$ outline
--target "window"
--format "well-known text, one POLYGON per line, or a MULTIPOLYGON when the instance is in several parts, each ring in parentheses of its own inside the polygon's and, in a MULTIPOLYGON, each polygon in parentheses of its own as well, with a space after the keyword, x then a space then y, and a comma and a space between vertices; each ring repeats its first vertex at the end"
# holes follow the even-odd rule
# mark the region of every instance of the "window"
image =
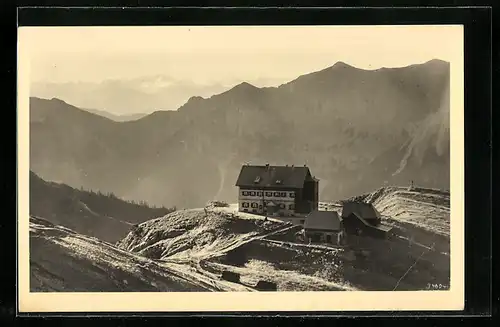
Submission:
POLYGON ((242 191, 242 195, 244 196, 247 196, 248 194, 248 192, 246 191, 242 191))
POLYGON ((289 210, 294 210, 294 204, 289 204, 289 210))
POLYGON ((261 197, 262 196, 262 192, 257 192, 257 196, 261 197))
POLYGON ((273 195, 273 193, 271 192, 265 192, 265 195, 268 197, 272 197, 273 195))
POLYGON ((246 202, 243 202, 242 205, 244 208, 248 208, 249 206, 250 205, 246 202))
POLYGON ((250 196, 255 196, 255 191, 251 191, 250 194, 250 196))
POLYGON ((255 213, 258 211, 256 209, 252 209, 252 212, 255 213))
POLYGON ((274 196, 276 197, 280 197, 280 192, 274 192, 274 196))
POLYGON ((282 197, 286 197, 286 192, 281 192, 280 195, 282 197))
POLYGON ((258 206, 258 204, 256 203, 252 203, 251 206, 253 208, 257 208, 258 206))
POLYGON ((294 198, 295 197, 295 193, 291 192, 289 193, 289 197, 294 198))

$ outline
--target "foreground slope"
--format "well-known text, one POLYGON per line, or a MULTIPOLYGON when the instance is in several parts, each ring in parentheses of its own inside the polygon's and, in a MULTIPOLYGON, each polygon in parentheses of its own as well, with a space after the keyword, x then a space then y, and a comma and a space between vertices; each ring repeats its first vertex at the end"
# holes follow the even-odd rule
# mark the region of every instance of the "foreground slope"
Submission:
MULTIPOLYGON (((182 210, 141 224, 117 245, 121 248, 157 260, 163 264, 168 264, 185 270, 187 265, 193 267, 197 272, 206 276, 219 276, 223 270, 232 270, 239 269, 233 265, 247 264, 246 247, 274 236, 278 238, 292 237, 302 228, 273 219, 266 219, 256 215, 234 212, 235 206, 228 208, 216 208, 208 210, 206 214, 203 209, 182 210), (224 264, 223 258, 229 258, 229 265, 224 264)), ((316 290, 335 290, 340 291, 354 289, 340 279, 327 280, 320 277, 292 271, 279 271, 260 265, 258 261, 251 261, 245 274, 238 270, 243 276, 243 284, 250 288, 260 280, 276 282, 279 291, 316 290)), ((321 261, 325 264, 331 259, 328 265, 337 266, 334 256, 338 249, 319 247, 307 247, 303 249, 301 244, 293 245, 291 251, 297 251, 294 260, 296 266, 306 265, 309 259, 327 254, 321 261)), ((274 254, 267 249, 263 249, 262 256, 274 254)), ((273 258, 277 263, 287 258, 273 258)))
POLYGON ((131 291, 205 291, 209 289, 191 280, 187 280, 175 272, 156 265, 146 258, 133 255, 97 239, 81 235, 63 227, 54 225, 42 218, 30 217, 30 224, 30 284, 31 291, 49 291, 102 292, 131 291))
MULTIPOLYGON (((444 288, 449 287, 450 266, 449 251, 449 237, 390 216, 384 216, 385 223, 395 227, 394 235, 387 240, 382 240, 349 236, 347 246, 339 246, 301 243, 298 239, 301 227, 250 214, 238 213, 236 205, 225 208, 216 208, 205 211, 201 209, 179 211, 141 224, 118 244, 121 248, 161 262, 184 266, 189 265, 202 274, 217 275, 227 270, 239 273, 244 285, 253 285, 261 279, 276 283, 279 291, 363 290, 423 290, 435 285, 444 288)), ((432 212, 428 204, 420 203, 413 212, 420 208, 424 214, 432 212)), ((416 202, 408 202, 406 209, 411 208, 416 202)), ((334 204, 322 204, 337 208, 334 204)))

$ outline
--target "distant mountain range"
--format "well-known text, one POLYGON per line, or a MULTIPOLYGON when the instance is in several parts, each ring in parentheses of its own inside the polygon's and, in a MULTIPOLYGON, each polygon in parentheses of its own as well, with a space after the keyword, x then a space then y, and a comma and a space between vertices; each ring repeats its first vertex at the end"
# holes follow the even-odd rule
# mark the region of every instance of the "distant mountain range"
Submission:
MULTIPOLYGON (((47 82, 39 81, 31 84, 30 91, 31 96, 43 98, 57 98, 65 101, 80 108, 94 108, 99 109, 96 113, 118 121, 131 120, 144 113, 149 113, 159 110, 173 110, 181 106, 192 96, 202 96, 207 97, 227 90, 240 82, 228 83, 229 86, 218 83, 198 83, 190 81, 176 79, 162 75, 156 75, 124 80, 107 80, 100 82, 47 82), (124 113, 123 117, 115 113, 124 113)), ((275 79, 259 79, 254 81, 260 85, 279 84, 275 79)))
MULTIPOLYGON (((337 200, 364 193, 385 184, 408 184, 412 179, 416 185, 449 189, 449 63, 437 59, 426 63, 400 68, 384 68, 376 70, 361 70, 340 62, 326 69, 302 76, 278 87, 259 88, 244 82, 210 98, 192 97, 177 110, 158 111, 133 121, 117 122, 81 109, 57 99, 48 100, 32 97, 30 103, 30 168, 44 179, 64 182, 73 186, 113 193, 127 199, 143 199, 154 204, 183 207, 199 206, 212 199, 234 201, 237 196, 234 184, 241 165, 247 162, 258 163, 307 165, 320 181, 320 199, 337 200)), ((123 99, 123 107, 131 108, 126 88, 109 93, 110 97, 123 99)), ((82 87, 81 98, 91 97, 82 87)), ((87 108, 105 108, 91 105, 87 108)))
POLYGON ((136 120, 145 116, 149 114, 145 113, 141 113, 131 114, 119 115, 115 114, 102 110, 80 108, 94 114, 102 116, 114 121, 119 122, 129 121, 136 120))

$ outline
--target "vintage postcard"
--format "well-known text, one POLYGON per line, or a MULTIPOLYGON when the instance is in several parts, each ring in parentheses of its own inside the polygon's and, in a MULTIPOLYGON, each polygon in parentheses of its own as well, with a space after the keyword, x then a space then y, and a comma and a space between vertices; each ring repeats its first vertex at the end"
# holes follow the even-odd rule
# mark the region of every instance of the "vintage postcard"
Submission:
POLYGON ((464 305, 464 243, 463 28, 459 25, 390 26, 239 26, 19 27, 18 60, 18 132, 19 166, 18 266, 19 312, 46 312, 153 311, 160 312, 435 310, 461 310, 464 305))

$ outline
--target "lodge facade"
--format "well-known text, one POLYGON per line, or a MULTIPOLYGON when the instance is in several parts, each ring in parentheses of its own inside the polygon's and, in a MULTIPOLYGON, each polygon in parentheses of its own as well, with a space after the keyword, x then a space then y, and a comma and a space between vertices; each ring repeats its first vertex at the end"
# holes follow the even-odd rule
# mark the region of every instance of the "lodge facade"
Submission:
POLYGON ((318 186, 319 180, 312 176, 308 167, 282 166, 271 166, 267 164, 258 166, 254 165, 244 165, 241 170, 237 180, 236 185, 239 189, 238 200, 239 211, 263 215, 282 217, 290 217, 303 216, 318 208, 319 195, 318 186))

